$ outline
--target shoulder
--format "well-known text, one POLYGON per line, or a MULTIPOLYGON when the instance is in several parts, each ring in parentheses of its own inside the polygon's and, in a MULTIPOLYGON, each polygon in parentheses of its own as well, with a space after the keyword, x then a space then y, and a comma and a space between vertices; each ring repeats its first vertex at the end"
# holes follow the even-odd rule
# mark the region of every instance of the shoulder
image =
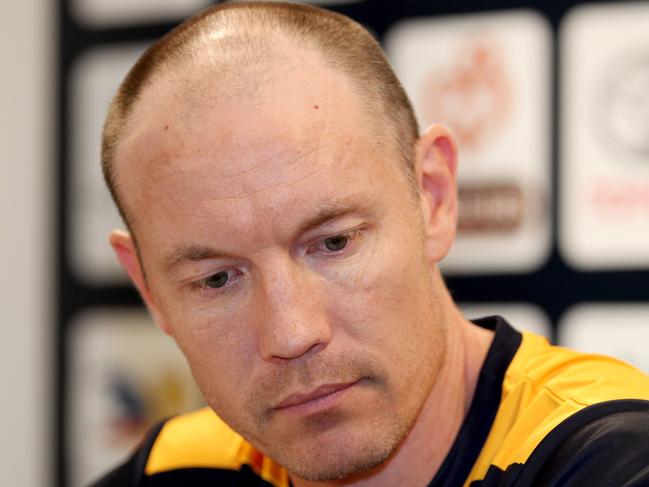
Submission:
POLYGON ((565 420, 546 436, 523 463, 512 463, 504 469, 492 464, 483 478, 470 483, 471 487, 619 487, 637 487, 649 485, 649 458, 646 453, 649 449, 649 401, 639 400, 615 400, 587 407, 565 420))
POLYGON ((569 349, 548 344, 544 338, 524 331, 522 343, 507 372, 505 380, 505 385, 511 393, 516 389, 527 386, 537 391, 546 390, 556 396, 558 400, 577 402, 585 406, 608 400, 623 398, 649 399, 649 376, 641 371, 626 363, 608 356, 582 353, 569 349))
POLYGON ((153 428, 145 440, 128 461, 103 478, 93 487, 130 486, 137 487, 163 485, 225 485, 232 481, 238 485, 271 486, 288 486, 288 476, 283 469, 255 449, 227 425, 209 407, 195 412, 172 418, 153 428))
POLYGON ((549 345, 544 338, 524 332, 522 342, 504 377, 502 396, 498 412, 485 446, 478 471, 485 472, 490 465, 504 471, 514 464, 525 465, 544 443, 547 447, 550 438, 558 439, 560 432, 595 421, 620 413, 616 407, 639 407, 643 415, 649 396, 649 376, 625 363, 609 357, 581 353, 549 345))
POLYGON ((649 400, 649 375, 624 362, 607 356, 581 353, 568 349, 550 345, 541 337, 524 332, 522 343, 505 376, 503 387, 503 399, 501 406, 513 406, 511 412, 515 420, 525 420, 524 424, 529 428, 539 428, 538 440, 544 438, 548 432, 565 420, 585 408, 606 402, 626 399, 649 400))
POLYGON ((649 484, 649 408, 649 401, 639 400, 617 400, 597 404, 583 409, 563 422, 548 435, 538 446, 527 461, 516 484, 523 486, 532 485, 540 487, 579 486, 636 486, 649 484))

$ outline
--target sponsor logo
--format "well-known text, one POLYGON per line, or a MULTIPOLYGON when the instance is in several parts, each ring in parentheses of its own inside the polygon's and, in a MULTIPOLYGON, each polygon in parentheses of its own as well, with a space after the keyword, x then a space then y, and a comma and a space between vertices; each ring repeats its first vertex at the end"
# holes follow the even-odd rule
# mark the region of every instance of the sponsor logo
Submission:
POLYGON ((194 384, 188 379, 187 375, 173 369, 161 370, 159 375, 152 379, 145 380, 132 372, 114 369, 110 372, 105 386, 108 400, 107 404, 108 408, 105 423, 106 439, 107 443, 114 446, 123 445, 129 447, 141 439, 154 423, 166 417, 172 416, 180 412, 193 409, 202 405, 199 395, 194 384))
POLYGON ((499 130, 507 119, 511 111, 512 99, 512 84, 506 71, 503 56, 497 44, 486 37, 480 40, 471 38, 461 42, 451 64, 430 73, 426 79, 422 96, 423 113, 427 120, 441 122, 449 126, 463 150, 478 151, 485 140, 495 131, 499 130))
POLYGON ((590 199, 592 206, 598 217, 605 219, 613 219, 620 221, 628 221, 632 218, 637 217, 649 218, 649 180, 633 179, 620 179, 602 178, 594 182, 591 187, 590 194, 590 199), (623 216, 624 220, 617 220, 623 216))
POLYGON ((458 194, 459 201, 458 232, 465 234, 472 233, 506 233, 514 231, 520 227, 525 215, 525 200, 523 191, 519 185, 507 183, 496 183, 494 184, 460 184, 458 194))
POLYGON ((594 119, 598 127, 598 138, 613 142, 615 147, 624 151, 627 155, 632 154, 639 157, 643 162, 649 162, 649 51, 637 52, 625 53, 610 63, 606 63, 605 70, 601 76, 600 88, 596 92, 596 99, 594 104, 597 108, 597 113, 594 119))

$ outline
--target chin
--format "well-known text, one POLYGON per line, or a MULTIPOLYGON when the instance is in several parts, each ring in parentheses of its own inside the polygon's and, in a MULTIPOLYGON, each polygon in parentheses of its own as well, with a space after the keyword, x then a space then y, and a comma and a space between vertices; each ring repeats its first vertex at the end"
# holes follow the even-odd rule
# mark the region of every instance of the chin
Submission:
POLYGON ((310 481, 332 481, 357 477, 362 477, 381 467, 389 459, 396 447, 379 449, 368 449, 359 453, 351 454, 345 449, 332 445, 331 451, 321 451, 313 455, 304 455, 300 458, 288 460, 284 466, 291 475, 310 481))
POLYGON ((368 429, 367 434, 339 431, 330 431, 318 438, 310 438, 298 442, 289 449, 285 449, 281 452, 269 452, 271 457, 285 468, 291 475, 310 481, 331 481, 354 478, 361 478, 381 468, 390 458, 398 448, 406 435, 408 428, 394 424, 382 428, 377 425, 368 429))

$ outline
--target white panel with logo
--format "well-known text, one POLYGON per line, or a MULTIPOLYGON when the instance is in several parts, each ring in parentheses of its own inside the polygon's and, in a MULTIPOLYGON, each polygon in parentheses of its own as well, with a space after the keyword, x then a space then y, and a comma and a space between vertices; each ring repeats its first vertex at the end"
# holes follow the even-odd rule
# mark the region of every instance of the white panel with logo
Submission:
POLYGON ((126 277, 119 266, 108 243, 108 237, 110 230, 124 226, 105 186, 101 172, 100 157, 101 131, 108 107, 121 81, 137 58, 144 51, 145 45, 137 44, 124 47, 95 49, 87 52, 73 66, 71 77, 70 102, 71 123, 70 138, 70 191, 68 198, 70 220, 68 250, 71 266, 76 275, 87 282, 95 284, 112 284, 126 282, 126 277))
POLYGON ((422 128, 439 121, 450 128, 459 146, 459 219, 457 243, 442 264, 445 273, 524 272, 540 267, 549 253, 550 231, 550 126, 551 34, 546 19, 530 11, 511 12, 416 19, 399 22, 386 36, 386 51, 412 101, 422 128))
POLYGON ((649 268, 649 6, 647 2, 617 3, 581 6, 569 13, 561 28, 562 67, 561 92, 561 153, 560 246, 566 261, 578 269, 649 268))
POLYGON ((624 360, 649 373, 649 304, 583 304, 570 309, 562 319, 559 326, 558 340, 561 345, 587 352, 609 355, 624 360))
POLYGON ((67 379, 68 395, 67 426, 67 442, 68 458, 75 459, 70 465, 71 486, 76 487, 85 485, 123 460, 155 422, 171 415, 201 407, 202 399, 184 358, 173 341, 159 330, 144 311, 121 309, 109 310, 88 311, 76 318, 70 327, 69 360, 67 379))

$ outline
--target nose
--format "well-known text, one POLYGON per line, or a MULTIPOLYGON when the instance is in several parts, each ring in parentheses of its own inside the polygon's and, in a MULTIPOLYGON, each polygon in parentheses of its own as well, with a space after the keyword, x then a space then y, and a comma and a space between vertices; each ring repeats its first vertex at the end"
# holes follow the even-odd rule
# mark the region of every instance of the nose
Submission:
POLYGON ((279 363, 296 359, 317 352, 326 347, 331 339, 332 333, 323 297, 325 283, 316 275, 295 263, 289 258, 281 263, 275 263, 262 281, 264 305, 258 318, 257 341, 259 354, 264 360, 279 363))

